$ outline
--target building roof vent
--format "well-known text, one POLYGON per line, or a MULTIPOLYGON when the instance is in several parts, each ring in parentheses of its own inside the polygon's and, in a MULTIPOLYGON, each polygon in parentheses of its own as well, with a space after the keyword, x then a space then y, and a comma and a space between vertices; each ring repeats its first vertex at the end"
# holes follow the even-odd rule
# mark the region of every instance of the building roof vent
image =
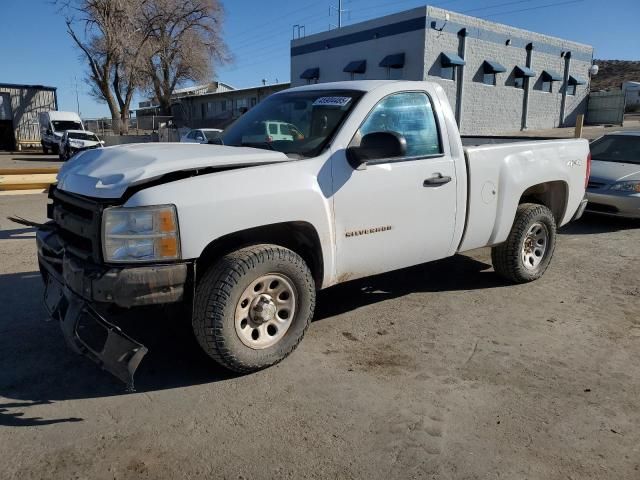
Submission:
POLYGON ((441 55, 441 65, 444 67, 448 67, 465 65, 466 62, 459 56, 453 53, 447 53, 443 52, 441 55))
POLYGON ((516 77, 535 77, 536 73, 532 70, 529 68, 524 66, 516 65, 514 69, 514 73, 516 77))
POLYGON ((318 66, 313 68, 309 68, 304 71, 300 76, 301 79, 305 79, 309 80, 314 79, 319 79, 319 70, 318 66))
POLYGON ((395 69, 403 68, 405 61, 405 53, 400 53, 396 54, 393 54, 385 56, 379 64, 380 67, 383 67, 395 69))
POLYGON ((353 61, 348 64, 343 70, 344 72, 353 73, 358 73, 360 74, 365 73, 366 69, 366 60, 356 60, 358 61, 353 61))
POLYGON ((497 62, 486 60, 483 63, 484 74, 485 73, 501 73, 506 72, 506 68, 497 62))

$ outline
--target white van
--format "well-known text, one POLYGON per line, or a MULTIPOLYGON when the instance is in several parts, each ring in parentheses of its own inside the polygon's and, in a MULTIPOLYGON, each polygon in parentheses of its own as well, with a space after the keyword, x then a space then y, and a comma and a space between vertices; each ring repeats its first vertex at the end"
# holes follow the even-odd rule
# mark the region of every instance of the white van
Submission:
POLYGON ((39 121, 41 136, 41 142, 43 151, 46 155, 50 151, 57 154, 59 151, 60 141, 65 131, 70 130, 85 130, 83 123, 78 114, 74 112, 50 111, 39 113, 39 121))

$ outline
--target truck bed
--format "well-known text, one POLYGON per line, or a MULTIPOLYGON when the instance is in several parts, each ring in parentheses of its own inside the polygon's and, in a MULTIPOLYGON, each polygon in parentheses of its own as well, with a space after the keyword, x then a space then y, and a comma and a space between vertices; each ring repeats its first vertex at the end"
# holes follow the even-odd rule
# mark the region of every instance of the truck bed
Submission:
POLYGON ((509 233, 520 198, 531 187, 540 186, 537 190, 558 199, 560 206, 554 213, 559 227, 569 221, 583 197, 588 143, 583 139, 544 139, 528 137, 463 137, 468 179, 467 222, 464 235, 458 251, 462 251, 503 242, 509 233))

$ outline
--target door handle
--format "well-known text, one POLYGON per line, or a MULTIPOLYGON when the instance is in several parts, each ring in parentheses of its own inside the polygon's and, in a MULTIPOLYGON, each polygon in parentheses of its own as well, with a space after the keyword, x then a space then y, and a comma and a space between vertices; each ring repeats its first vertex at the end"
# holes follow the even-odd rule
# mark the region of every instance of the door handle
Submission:
POLYGON ((443 176, 442 174, 438 173, 433 176, 425 180, 424 179, 423 186, 426 187, 430 187, 442 185, 450 182, 453 179, 449 176, 443 176))

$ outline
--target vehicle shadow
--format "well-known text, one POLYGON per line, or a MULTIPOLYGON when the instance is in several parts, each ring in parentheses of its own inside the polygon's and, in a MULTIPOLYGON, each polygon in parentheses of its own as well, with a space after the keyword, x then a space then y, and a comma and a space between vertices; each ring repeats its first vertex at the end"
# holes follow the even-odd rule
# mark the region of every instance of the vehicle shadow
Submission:
MULTIPOLYGON (((103 397, 126 394, 124 385, 89 360, 72 352, 66 345, 57 321, 48 321, 48 315, 42 304, 43 286, 39 272, 0 275, 0 303, 4 312, 0 319, 0 396, 14 400, 24 408, 30 405, 71 399, 103 397)), ((132 337, 148 347, 149 351, 136 374, 136 388, 138 392, 148 392, 222 381, 240 376, 221 368, 200 349, 191 331, 189 313, 171 309, 145 308, 116 316, 118 325, 132 337)), ((506 285, 486 264, 461 255, 452 258, 339 285, 319 293, 315 320, 321 320, 363 306, 419 291, 463 290, 493 288, 506 285)), ((75 419, 55 419, 25 418, 7 412, 8 406, 0 404, 0 425, 16 426, 79 420, 75 419)))
POLYGON ((640 219, 633 219, 594 214, 586 212, 580 220, 568 224, 558 230, 558 233, 562 235, 580 235, 599 234, 634 229, 640 229, 640 219))
POLYGON ((32 240, 35 238, 36 228, 32 227, 28 227, 26 228, 22 228, 6 230, 0 230, 0 240, 4 240, 11 239, 15 240, 22 239, 27 239, 32 240))
POLYGON ((463 255, 456 255, 449 258, 348 282, 319 292, 316 307, 315 321, 341 314, 360 307, 417 292, 433 292, 487 289, 506 286, 510 284, 494 272, 491 265, 463 255))
MULTIPOLYGON (((27 407, 30 402, 48 402, 72 399, 100 397, 125 394, 125 386, 88 359, 74 353, 66 345, 58 323, 49 319, 42 302, 44 289, 39 272, 0 275, 0 303, 3 312, 0 318, 0 396, 22 401, 27 407)), ((160 390, 220 381, 237 376, 219 366, 202 352, 191 332, 188 315, 171 314, 167 309, 149 308, 117 316, 117 322, 128 334, 148 347, 149 351, 136 374, 136 387, 138 392, 160 390)), ((0 425, 28 424, 2 412, 3 406, 0 402, 0 425)))

